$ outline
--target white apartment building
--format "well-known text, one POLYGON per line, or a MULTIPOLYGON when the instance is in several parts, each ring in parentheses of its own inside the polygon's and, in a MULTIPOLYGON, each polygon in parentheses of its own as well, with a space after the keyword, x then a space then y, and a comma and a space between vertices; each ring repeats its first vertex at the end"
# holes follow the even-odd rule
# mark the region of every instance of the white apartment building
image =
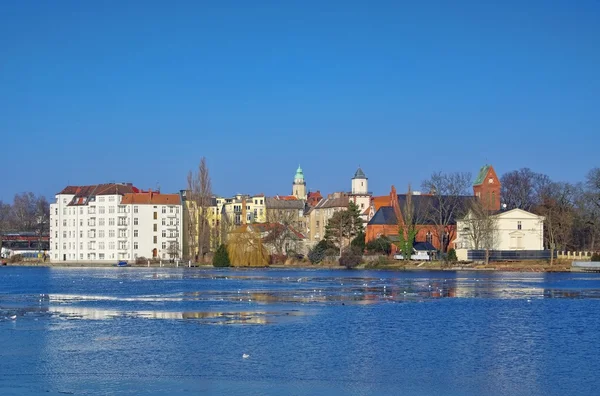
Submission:
POLYGON ((150 191, 142 192, 128 183, 112 183, 88 186, 68 186, 56 195, 56 202, 50 205, 50 261, 116 262, 118 260, 134 260, 140 257, 168 259, 181 257, 181 242, 183 226, 181 200, 180 194, 162 194, 150 191))

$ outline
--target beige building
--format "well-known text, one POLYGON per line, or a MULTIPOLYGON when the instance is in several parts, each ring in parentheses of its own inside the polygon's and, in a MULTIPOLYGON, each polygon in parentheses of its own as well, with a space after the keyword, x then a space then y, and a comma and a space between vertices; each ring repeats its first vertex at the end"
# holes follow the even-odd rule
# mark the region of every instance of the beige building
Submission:
POLYGON ((309 241, 311 244, 315 244, 324 238, 326 225, 335 212, 347 209, 350 201, 350 197, 347 193, 341 192, 335 192, 337 193, 330 194, 316 205, 308 210, 307 215, 307 232, 309 241))
MULTIPOLYGON (((493 215, 494 221, 493 246, 493 250, 501 250, 505 251, 516 250, 544 250, 543 238, 544 232, 544 222, 545 218, 520 209, 513 209, 506 211, 501 211, 493 215)), ((457 234, 455 242, 458 258, 466 260, 468 250, 476 248, 473 242, 472 233, 469 228, 471 221, 469 221, 469 213, 465 219, 457 221, 457 234)))

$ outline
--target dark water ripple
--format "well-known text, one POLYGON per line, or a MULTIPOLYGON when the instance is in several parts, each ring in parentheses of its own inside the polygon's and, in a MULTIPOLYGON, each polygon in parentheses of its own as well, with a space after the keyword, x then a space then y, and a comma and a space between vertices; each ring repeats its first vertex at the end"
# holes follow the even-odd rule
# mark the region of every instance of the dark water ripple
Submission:
POLYGON ((271 394, 357 394, 537 395, 596 394, 600 384, 595 369, 600 361, 599 337, 600 333, 600 277, 596 274, 546 274, 459 272, 392 272, 380 271, 136 269, 130 268, 83 269, 0 268, 0 394, 271 394))

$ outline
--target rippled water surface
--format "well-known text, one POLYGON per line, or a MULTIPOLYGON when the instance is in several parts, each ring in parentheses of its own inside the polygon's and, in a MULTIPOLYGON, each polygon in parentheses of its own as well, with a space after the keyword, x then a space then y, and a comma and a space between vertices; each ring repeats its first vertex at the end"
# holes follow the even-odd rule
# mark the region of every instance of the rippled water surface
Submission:
POLYGON ((388 394, 417 395, 600 395, 600 275, 463 272, 411 272, 320 270, 222 270, 127 268, 28 268, 0 267, 0 394, 242 394, 246 395, 321 394, 355 395, 388 394))

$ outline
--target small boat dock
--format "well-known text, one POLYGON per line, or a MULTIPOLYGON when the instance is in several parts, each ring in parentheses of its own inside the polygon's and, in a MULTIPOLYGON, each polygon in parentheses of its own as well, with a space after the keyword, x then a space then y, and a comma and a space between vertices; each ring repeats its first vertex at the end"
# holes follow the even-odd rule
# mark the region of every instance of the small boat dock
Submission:
POLYGON ((576 271, 591 272, 600 272, 600 262, 582 261, 573 261, 571 267, 571 269, 576 271))

